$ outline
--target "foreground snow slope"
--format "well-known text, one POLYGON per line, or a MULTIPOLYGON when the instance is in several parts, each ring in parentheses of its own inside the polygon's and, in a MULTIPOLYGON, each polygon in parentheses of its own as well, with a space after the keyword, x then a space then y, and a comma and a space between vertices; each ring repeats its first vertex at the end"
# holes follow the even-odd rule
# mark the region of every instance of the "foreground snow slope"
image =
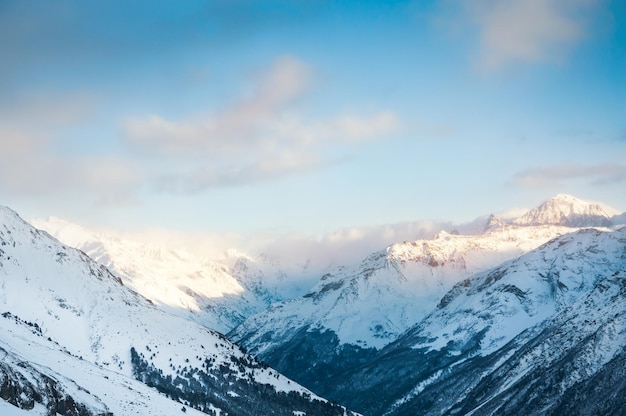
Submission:
MULTIPOLYGON (((43 336, 36 326, 6 313, 0 320, 0 376, 3 388, 0 404, 0 415, 48 415, 50 410, 57 414, 99 415, 103 414, 124 415, 150 415, 179 414, 182 408, 181 404, 169 399, 146 385, 132 378, 107 369, 73 355, 58 344, 43 336)), ((199 415, 203 413, 188 408, 186 414, 199 415)))
POLYGON ((120 377, 138 379, 156 388, 169 397, 207 411, 225 411, 238 414, 254 414, 257 410, 285 412, 316 409, 331 414, 344 414, 344 409, 327 403, 249 356, 219 334, 193 323, 163 312, 132 290, 124 286, 121 280, 80 251, 67 247, 43 232, 35 229, 8 208, 0 207, 0 306, 4 319, 21 323, 36 329, 36 336, 46 341, 40 351, 50 348, 50 353, 42 354, 28 350, 33 342, 19 345, 19 337, 4 337, 5 350, 14 355, 17 351, 34 368, 47 368, 70 379, 78 374, 86 375, 84 366, 72 374, 65 374, 74 364, 51 366, 51 357, 72 357, 93 367, 95 381, 91 390, 109 409, 127 406, 128 395, 103 398, 109 383, 103 381, 101 375, 107 370, 116 374, 114 383, 119 383, 120 377))

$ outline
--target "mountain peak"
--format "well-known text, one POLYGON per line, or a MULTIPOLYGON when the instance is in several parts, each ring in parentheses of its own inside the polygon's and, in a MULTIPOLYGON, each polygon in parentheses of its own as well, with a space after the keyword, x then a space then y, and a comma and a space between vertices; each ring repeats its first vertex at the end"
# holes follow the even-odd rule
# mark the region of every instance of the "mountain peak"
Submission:
POLYGON ((513 222, 517 225, 531 226, 552 224, 573 227, 598 226, 612 226, 610 216, 603 207, 599 204, 582 200, 570 195, 564 194, 559 194, 547 200, 537 207, 532 209, 513 222))
POLYGON ((505 225, 506 225, 506 223, 503 219, 496 215, 492 213, 489 217, 483 229, 483 232, 487 232, 501 227, 505 225))

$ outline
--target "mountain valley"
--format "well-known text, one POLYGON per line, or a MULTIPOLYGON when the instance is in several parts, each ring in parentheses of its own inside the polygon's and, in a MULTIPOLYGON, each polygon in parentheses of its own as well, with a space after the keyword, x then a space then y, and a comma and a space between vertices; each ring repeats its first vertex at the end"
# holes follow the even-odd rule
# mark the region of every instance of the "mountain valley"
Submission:
POLYGON ((2 208, 0 271, 2 279, 0 361, 1 395, 8 404, 40 414, 178 414, 182 412, 239 415, 265 414, 350 415, 352 410, 364 415, 467 414, 618 414, 624 404, 623 359, 626 354, 626 228, 618 211, 566 195, 557 195, 521 216, 504 219, 491 214, 480 227, 462 226, 437 233, 433 238, 399 242, 366 256, 360 263, 333 267, 308 289, 276 261, 259 256, 254 259, 238 252, 229 262, 199 259, 182 252, 117 239, 58 220, 33 221, 43 232, 32 227, 7 208, 2 208))

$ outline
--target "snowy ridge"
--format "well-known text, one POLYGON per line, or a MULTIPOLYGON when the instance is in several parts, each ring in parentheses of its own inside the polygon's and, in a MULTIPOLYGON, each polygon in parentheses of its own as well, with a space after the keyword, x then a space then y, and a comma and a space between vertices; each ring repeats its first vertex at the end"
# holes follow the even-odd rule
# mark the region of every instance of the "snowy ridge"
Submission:
POLYGON ((485 374, 469 395, 461 400, 450 409, 450 413, 461 412, 476 415, 488 415, 496 413, 519 414, 523 411, 546 414, 620 414, 624 406, 624 373, 623 361, 626 355, 626 275, 622 271, 600 278, 591 290, 571 305, 532 330, 521 334, 512 342, 518 349, 504 348, 498 355, 507 355, 498 368, 485 374), (528 388, 529 384, 533 386, 532 393, 528 388))
MULTIPOLYGON (((76 366, 77 361, 98 369, 91 372, 100 382, 83 381, 94 386, 90 391, 109 407, 126 408, 128 395, 103 399, 108 384, 100 376, 107 371, 129 379, 136 379, 156 388, 167 396, 187 405, 215 413, 222 412, 252 414, 250 408, 291 410, 327 411, 331 414, 345 414, 345 409, 329 404, 246 354, 219 334, 198 325, 161 311, 149 301, 123 285, 122 280, 81 252, 64 245, 26 223, 8 208, 0 207, 0 308, 3 312, 3 326, 24 323, 30 328, 35 328, 26 339, 26 344, 40 344, 39 351, 51 349, 45 354, 17 345, 19 338, 11 336, 9 331, 2 331, 2 349, 20 351, 34 368, 47 367, 50 356, 67 357, 58 363, 71 362, 82 375, 86 366, 76 366), (232 394, 226 394, 226 385, 232 394)), ((63 364, 58 364, 49 374, 65 374, 63 364)))
MULTIPOLYGON (((214 322, 226 329, 249 316, 228 335, 279 371, 325 397, 350 406, 366 414, 378 415, 527 413, 522 405, 532 398, 510 399, 528 393, 529 380, 542 386, 537 393, 550 402, 549 409, 563 409, 558 397, 586 396, 579 386, 620 373, 619 357, 626 359, 621 321, 609 319, 615 309, 609 302, 626 301, 626 291, 621 289, 626 261, 626 229, 617 226, 621 217, 612 209, 559 194, 517 219, 504 220, 494 215, 461 229, 475 230, 466 235, 441 231, 433 238, 393 244, 364 258, 359 264, 338 267, 321 277, 318 284, 302 296, 266 305, 303 289, 283 290, 293 282, 280 266, 280 259, 260 257, 255 259, 236 253, 214 264, 244 291, 210 298, 207 293, 192 299, 200 309, 175 312, 188 319, 196 320, 204 313, 217 316, 199 322, 214 322), (575 320, 576 307, 583 311, 590 296, 595 296, 594 306, 607 315, 591 324, 581 321, 578 327, 581 337, 567 340, 558 327, 575 320), (542 382, 546 370, 554 377, 572 374, 557 390, 542 382), (223 299, 249 299, 252 307, 228 306, 223 299), (613 293, 611 301, 601 305, 601 293, 613 293), (583 334, 594 330, 593 343, 583 334), (550 347, 542 345, 550 337, 554 338, 550 347), (454 392, 441 399, 440 391, 454 392), (555 357, 541 362, 542 354, 555 357), (523 352, 533 348, 537 355, 523 352), (204 303, 209 298, 219 303, 204 303)), ((218 364, 220 352, 195 366, 189 365, 205 351, 195 349, 170 362, 167 358, 185 342, 163 349, 163 344, 130 345, 131 366, 106 367, 128 378, 128 373, 149 384, 163 383, 163 376, 191 378, 195 371, 206 372, 207 366, 235 384, 248 377, 261 384, 281 376, 245 355, 229 355, 228 342, 223 338, 215 347, 226 346, 222 364, 218 364)), ((119 270, 131 262, 111 248, 103 250, 101 259, 119 268, 112 280, 132 284, 133 276, 147 282, 153 277, 141 274, 143 259, 125 276, 119 270)), ((248 396, 254 391, 243 385, 222 392, 228 400, 248 396)), ((152 255, 148 250, 144 257, 172 263, 190 261, 183 256, 152 255)), ((197 283, 200 290, 209 277, 184 281, 186 293, 193 292, 197 283)), ((159 314, 165 303, 155 300, 148 308, 159 314)), ((530 414, 543 414, 543 404, 534 403, 530 414)), ((89 361, 103 368, 103 357, 88 356, 89 361)), ((142 252, 140 247, 127 246, 127 256, 142 252)), ((626 395, 626 389, 613 382, 617 396, 626 395)), ((151 283, 163 289, 172 284, 153 279, 151 283)), ((305 390, 298 390, 300 397, 315 397, 305 390)), ((166 280, 183 282, 174 272, 166 280)), ((274 391, 287 391, 290 384, 284 384, 274 391)), ((62 296, 60 303, 77 308, 62 296)), ((102 236, 88 241, 102 244, 102 236)), ((180 308, 181 302, 176 300, 171 309, 180 308)), ((228 405, 214 401, 214 408, 228 405)), ((569 399, 568 415, 575 399, 569 399)), ((186 271, 180 264, 171 268, 186 271)), ((98 252, 83 242, 82 247, 98 252)), ((118 240, 111 245, 123 246, 118 240)))
POLYGON ((626 390, 625 383, 593 384, 592 378, 607 378, 611 374, 626 374, 621 360, 626 354, 626 227, 615 231, 586 229, 559 237, 520 257, 465 280, 456 285, 427 317, 356 369, 337 376, 335 399, 339 398, 358 410, 369 409, 371 414, 407 415, 420 414, 473 414, 480 415, 503 414, 618 414, 625 400, 616 399, 626 390), (609 406, 603 410, 579 413, 574 409, 578 406, 609 406), (592 398, 599 392, 607 397, 608 403, 592 398), (387 385, 384 398, 375 394, 387 385))
MULTIPOLYGON (((615 266, 623 245, 618 237, 610 252, 600 252, 588 259, 575 248, 577 244, 592 253, 596 250, 593 239, 617 227, 597 227, 598 223, 612 225, 596 206, 561 194, 523 216, 524 220, 505 221, 493 215, 483 221, 482 234, 462 235, 441 232, 431 239, 393 244, 386 249, 371 254, 358 265, 340 267, 322 277, 318 285, 303 297, 274 304, 264 311, 252 316, 227 335, 282 372, 326 397, 345 402, 368 414, 372 408, 390 410, 394 402, 399 410, 416 395, 433 383, 446 376, 454 370, 442 364, 432 368, 433 363, 460 363, 469 356, 491 354, 522 331, 552 316, 592 287, 597 277, 615 266), (353 395, 382 398, 374 393, 408 371, 403 367, 385 366, 387 350, 402 348, 418 352, 415 358, 407 351, 407 362, 413 361, 418 371, 399 385, 408 384, 402 396, 389 395, 389 402, 361 406, 353 395), (341 380, 361 367, 368 362, 375 372, 385 373, 392 377, 369 391, 354 389, 355 385, 368 384, 351 376, 343 389, 341 380), (508 274, 502 265, 526 254, 514 268, 521 274, 535 273, 535 277, 518 283, 508 282, 494 289, 485 282, 508 274), (483 279, 488 290, 472 296, 454 296, 467 286, 475 289, 474 279, 483 279), (571 251, 544 252, 544 245, 556 238, 571 251), (406 330, 418 333, 411 342, 401 343, 406 330), (566 218, 562 225, 552 224, 554 218, 566 218), (410 385, 415 374, 420 374, 417 384, 410 385), (563 269, 549 272, 551 266, 560 265, 563 269), (580 273, 587 273, 588 279, 580 279, 580 273), (426 359, 433 354, 444 359, 426 359), (568 244, 567 236, 577 240, 568 244)), ((360 374, 360 378, 372 378, 372 373, 360 374)))
POLYGON ((498 349, 524 330, 544 320, 572 304, 581 296, 591 290, 599 279, 626 268, 626 260, 622 258, 626 236, 626 228, 615 232, 607 232, 591 229, 583 230, 560 237, 527 254, 459 283, 442 298, 436 310, 411 331, 425 341, 416 343, 412 348, 425 348, 438 350, 447 346, 449 353, 455 354, 455 345, 462 347, 478 332, 482 333, 480 354, 486 355, 498 349))
POLYGON ((66 244, 81 250, 119 276, 123 282, 167 312, 180 316, 221 332, 227 332, 253 313, 263 310, 271 303, 283 299, 294 291, 303 293, 301 289, 286 288, 288 279, 278 264, 272 263, 265 258, 252 259, 240 253, 232 252, 220 262, 198 257, 182 250, 168 249, 155 244, 150 244, 114 237, 105 233, 91 230, 54 217, 32 221, 33 225, 46 231, 66 244))
POLYGON ((559 235, 571 232, 569 227, 526 227, 502 226, 484 234, 476 236, 455 235, 441 232, 434 239, 394 244, 385 250, 372 254, 357 266, 350 268, 342 267, 324 276, 316 287, 302 298, 275 304, 266 310, 253 316, 229 334, 235 341, 241 341, 252 352, 260 354, 288 339, 296 329, 307 327, 332 330, 337 334, 341 343, 347 343, 366 348, 370 347, 381 348, 426 315, 453 285, 464 278, 528 251, 559 235))
POLYGON ((611 216, 601 204, 587 202, 569 195, 561 194, 549 199, 537 207, 532 209, 527 213, 514 221, 515 224, 524 226, 533 225, 545 225, 550 224, 574 227, 594 226, 607 227, 612 225, 611 216))

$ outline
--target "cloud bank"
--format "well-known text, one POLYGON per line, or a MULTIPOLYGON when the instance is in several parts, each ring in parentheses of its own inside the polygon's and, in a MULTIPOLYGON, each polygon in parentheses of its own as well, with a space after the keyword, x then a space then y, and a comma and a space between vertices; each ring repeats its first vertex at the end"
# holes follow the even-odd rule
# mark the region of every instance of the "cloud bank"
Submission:
POLYGON ((201 116, 178 120, 170 120, 158 115, 129 118, 124 122, 122 130, 127 145, 142 155, 162 160, 168 168, 157 175, 155 185, 158 190, 179 193, 195 193, 211 188, 232 186, 275 179, 285 175, 306 172, 332 165, 342 158, 333 152, 339 144, 354 144, 367 140, 385 139, 400 129, 400 123, 393 111, 383 110, 365 116, 346 114, 310 119, 297 110, 313 86, 313 69, 303 62, 291 56, 277 58, 265 71, 260 73, 250 94, 216 111, 201 116))
POLYGON ((65 133, 93 121, 98 109, 97 100, 89 94, 81 92, 27 91, 0 97, 0 144, 4 147, 0 159, 0 189, 18 195, 29 196, 68 191, 89 195, 96 204, 125 204, 136 201, 141 190, 180 194, 192 194, 215 188, 230 187, 275 180, 288 175, 300 174, 329 167, 347 159, 345 152, 365 141, 384 139, 400 129, 400 123, 393 111, 381 110, 364 115, 352 114, 335 114, 319 117, 308 117, 303 104, 315 86, 315 71, 311 66, 292 56, 281 56, 253 76, 253 83, 247 94, 203 115, 184 117, 178 120, 155 114, 142 117, 129 117, 122 121, 120 137, 105 138, 109 143, 121 138, 118 149, 107 155, 81 154, 82 141, 93 140, 88 137, 68 139, 65 133))

